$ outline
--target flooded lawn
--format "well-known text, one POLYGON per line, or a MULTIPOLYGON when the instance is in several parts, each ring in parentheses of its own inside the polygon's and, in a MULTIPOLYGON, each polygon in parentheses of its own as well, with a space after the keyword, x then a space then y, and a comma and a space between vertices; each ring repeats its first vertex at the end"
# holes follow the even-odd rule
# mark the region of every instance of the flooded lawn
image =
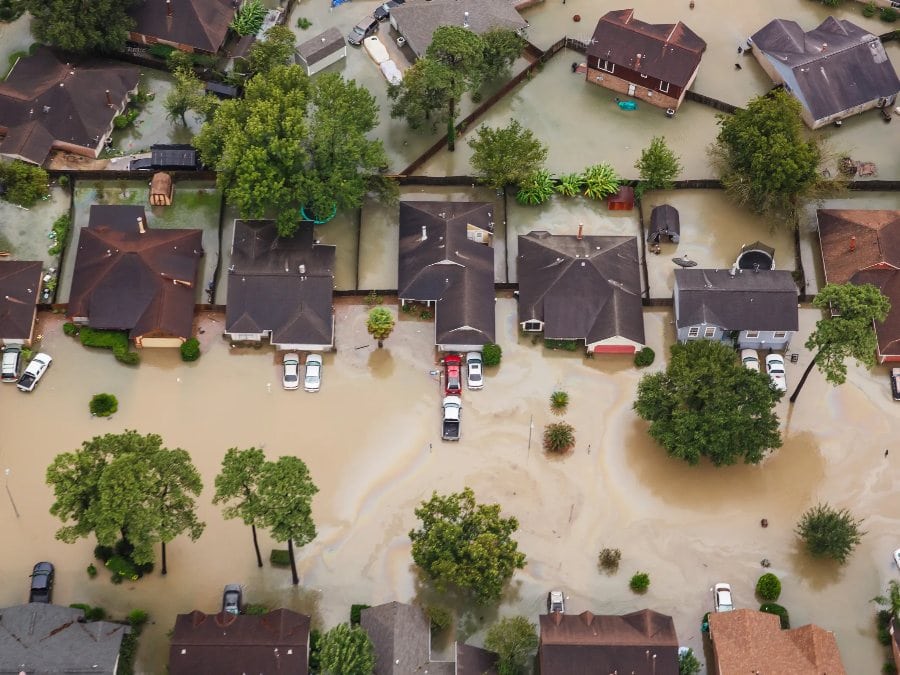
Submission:
POLYGON ((12 260, 41 260, 45 268, 58 267, 59 255, 49 255, 49 249, 55 241, 48 236, 52 229, 52 224, 59 216, 68 211, 70 205, 69 191, 63 188, 55 186, 50 188, 49 199, 38 201, 32 208, 26 209, 0 199, 0 250, 9 252, 12 260))
POLYGON ((18 51, 27 51, 35 41, 31 34, 32 16, 26 12, 12 23, 0 22, 0 70, 0 74, 5 76, 11 65, 9 56, 18 51))

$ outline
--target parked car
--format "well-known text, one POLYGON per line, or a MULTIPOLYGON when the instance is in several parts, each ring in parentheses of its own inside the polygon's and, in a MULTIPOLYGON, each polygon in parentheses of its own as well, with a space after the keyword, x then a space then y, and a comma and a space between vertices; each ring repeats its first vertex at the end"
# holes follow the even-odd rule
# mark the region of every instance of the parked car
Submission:
POLYGON ((462 365, 461 357, 456 354, 449 354, 444 359, 444 371, 445 395, 450 396, 459 396, 461 393, 461 375, 462 365))
POLYGON ((391 9, 405 3, 405 0, 390 0, 376 8, 373 14, 374 18, 379 21, 383 21, 389 18, 391 9))
POLYGON ((222 606, 222 612, 235 615, 240 615, 242 606, 242 587, 238 584, 229 584, 224 587, 222 606))
POLYGON ((717 583, 714 587, 714 603, 716 612, 726 612, 731 611, 734 609, 730 585, 726 583, 717 583))
POLYGON ((306 392, 315 392, 319 391, 321 386, 322 370, 323 361, 321 355, 317 354, 309 354, 306 359, 305 367, 304 388, 306 392))
POLYGON ((286 353, 283 358, 283 388, 287 390, 297 389, 299 386, 299 376, 300 362, 298 353, 286 353))
POLYGON ((347 36, 348 43, 354 46, 359 46, 365 38, 378 31, 379 21, 372 16, 368 16, 356 25, 347 36))
POLYGON ((895 561, 896 566, 900 569, 900 547, 893 552, 894 563, 895 561))
POLYGON ((151 157, 140 158, 132 159, 129 164, 129 171, 151 171, 154 169, 153 162, 151 157))
POLYGON ((766 356, 765 360, 767 373, 768 373, 774 387, 779 391, 785 392, 787 389, 785 374, 785 364, 783 356, 774 353, 766 356))
POLYGON ((563 614, 565 613, 565 598, 563 592, 559 590, 549 591, 547 598, 547 610, 548 614, 556 612, 563 614))
POLYGON ((743 366, 750 370, 760 372, 760 362, 756 350, 752 349, 743 349, 741 352, 741 361, 743 366))
POLYGON ((4 348, 2 355, 2 366, 0 366, 0 379, 4 382, 15 382, 19 377, 21 365, 21 350, 17 347, 10 346, 4 348))
POLYGON ((481 352, 470 352, 466 354, 466 371, 467 387, 471 390, 481 389, 484 385, 483 374, 483 364, 481 352))
POLYGON ((40 562, 34 565, 31 577, 29 600, 30 603, 51 603, 53 585, 55 572, 53 564, 49 562, 40 562))
POLYGON ((461 409, 462 409, 461 398, 457 396, 446 396, 443 400, 442 409, 443 409, 442 432, 442 439, 450 441, 458 441, 460 437, 461 409))
POLYGON ((17 386, 20 391, 27 392, 32 392, 51 364, 52 359, 47 353, 38 353, 33 358, 17 382, 17 386))
MULTIPOLYGON (((893 399, 896 401, 900 401, 900 368, 891 368, 890 376, 891 388, 893 399)), ((4 369, 5 367, 5 356, 4 354, 4 369)))

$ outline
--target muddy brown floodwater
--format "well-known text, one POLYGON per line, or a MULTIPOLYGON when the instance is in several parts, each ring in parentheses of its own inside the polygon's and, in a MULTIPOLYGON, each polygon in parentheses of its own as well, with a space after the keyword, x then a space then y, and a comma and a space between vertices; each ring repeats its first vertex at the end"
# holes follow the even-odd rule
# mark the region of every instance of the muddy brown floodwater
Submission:
MULTIPOLYGON (((0 606, 24 602, 31 564, 44 558, 57 564, 56 602, 101 605, 117 617, 136 607, 147 609, 154 620, 142 639, 138 665, 143 673, 165 673, 167 633, 179 612, 216 610, 224 583, 244 583, 246 600, 308 612, 326 628, 347 619, 350 604, 425 598, 411 563, 407 533, 415 524, 413 508, 434 489, 449 491, 471 486, 480 500, 498 502, 521 522, 518 538, 529 562, 515 577, 499 610, 463 616, 460 634, 480 644, 485 624, 499 614, 523 613, 536 620, 549 588, 564 587, 572 612, 619 613, 649 606, 674 616, 681 643, 700 649, 699 619, 710 607, 710 587, 717 581, 731 582, 738 607, 756 607, 752 591, 764 557, 784 582, 783 600, 795 626, 814 621, 835 632, 849 673, 876 673, 884 654, 874 638, 871 598, 896 574, 889 553, 900 544, 900 512, 896 507, 900 449, 884 458, 900 431, 884 368, 870 374, 852 368, 848 384, 833 389, 814 373, 789 418, 782 403, 785 446, 758 467, 690 467, 665 457, 630 410, 639 374, 627 361, 549 352, 517 334, 514 300, 498 299, 498 338, 504 349, 503 365, 488 373, 484 390, 464 393, 462 441, 451 444, 438 440, 438 385, 434 377, 433 324, 403 317, 382 350, 375 349, 364 328, 365 306, 340 303, 337 308, 337 353, 326 355, 323 390, 316 395, 281 390, 277 362, 270 350, 231 350, 221 338, 221 315, 202 317, 204 355, 196 364, 184 365, 176 352, 144 350, 142 364, 133 370, 116 363, 108 352, 88 350, 62 335, 59 315, 41 314, 42 348, 54 356, 54 365, 32 396, 5 384, 0 389, 4 433, 0 437, 0 468, 9 470, 9 496, 0 494, 0 527, 7 545, 0 561, 0 606), (205 481, 198 512, 208 527, 197 543, 180 537, 168 546, 169 573, 114 587, 103 572, 93 581, 85 574, 94 541, 66 545, 52 538, 58 524, 48 512, 53 496, 44 483, 45 468, 58 452, 75 449, 88 437, 130 428, 161 434, 168 446, 188 449, 205 481), (301 586, 292 588, 288 570, 256 567, 248 528, 227 520, 210 504, 213 480, 227 447, 262 446, 270 458, 289 453, 304 458, 320 491, 312 503, 319 536, 299 552, 301 586), (867 536, 844 569, 813 562, 798 551, 792 530, 800 511, 820 500, 850 508, 866 522, 867 536), (540 433, 551 419, 547 398, 558 387, 571 393, 571 407, 565 418, 576 427, 577 446, 565 459, 547 459, 540 450, 540 433), (89 396, 108 391, 120 399, 120 411, 109 421, 89 417, 89 396), (597 551, 608 545, 623 551, 620 573, 610 577, 596 570, 597 551), (638 569, 650 573, 651 585, 646 597, 632 596, 626 581, 638 569)), ((647 340, 660 356, 674 337, 669 310, 646 312, 647 340)), ((800 363, 788 365, 791 384, 796 382, 808 356, 802 350, 800 363)), ((817 314, 802 310, 803 330, 811 329, 817 314)), ((262 533, 264 556, 273 545, 262 533)))

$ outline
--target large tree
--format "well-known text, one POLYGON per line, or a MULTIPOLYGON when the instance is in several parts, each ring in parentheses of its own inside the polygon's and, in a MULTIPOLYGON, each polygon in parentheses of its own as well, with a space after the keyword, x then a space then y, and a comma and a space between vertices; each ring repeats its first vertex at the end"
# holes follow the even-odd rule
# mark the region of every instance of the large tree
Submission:
POLYGON ((701 457, 708 457, 716 466, 731 465, 741 459, 748 464, 755 464, 761 461, 769 450, 780 447, 779 420, 773 409, 783 394, 772 387, 767 375, 744 368, 738 361, 732 347, 705 339, 671 346, 671 357, 666 371, 645 375, 639 383, 634 409, 640 417, 650 423, 649 434, 673 456, 697 465, 701 457))
POLYGON ((381 140, 369 140, 366 136, 377 124, 377 107, 373 95, 353 81, 344 81, 338 73, 323 73, 311 81, 300 66, 279 66, 248 80, 243 99, 224 101, 193 142, 207 164, 218 171, 218 183, 230 201, 238 205, 242 218, 259 218, 275 214, 280 236, 291 236, 301 222, 300 207, 311 217, 327 217, 336 209, 358 208, 369 190, 387 190, 387 183, 380 174, 388 166, 381 140))
POLYGON ((127 9, 134 4, 134 0, 28 0, 27 7, 33 18, 31 29, 34 37, 42 43, 53 45, 72 52, 111 52, 123 50, 130 31, 134 26, 134 21, 127 14, 127 9))
POLYGON ((187 126, 186 112, 193 111, 202 121, 210 121, 218 105, 218 100, 215 96, 206 93, 204 84, 190 68, 178 67, 173 74, 175 82, 174 86, 168 93, 163 103, 168 118, 174 121, 179 119, 182 125, 187 126))
POLYGON ((202 482, 186 450, 163 448, 161 437, 154 434, 142 435, 130 429, 121 434, 108 434, 85 441, 80 449, 58 455, 47 469, 46 482, 54 489, 55 501, 49 511, 65 523, 56 533, 56 538, 69 543, 93 533, 101 545, 114 546, 119 539, 134 548, 131 556, 135 563, 144 564, 154 562, 153 545, 162 543, 163 559, 162 573, 165 573, 165 544, 186 531, 193 541, 199 537, 206 525, 196 518, 194 498, 202 491, 202 482))
POLYGON ((516 120, 512 120, 506 127, 493 128, 486 125, 479 126, 476 136, 467 142, 473 150, 472 165, 485 184, 495 189, 501 189, 508 185, 521 183, 532 174, 542 168, 548 153, 547 148, 529 129, 525 128, 516 120))
POLYGON ((320 672, 326 675, 372 675, 375 665, 375 653, 373 644, 367 632, 359 626, 352 627, 347 624, 340 624, 323 635, 321 639, 319 655, 320 663, 320 672))
POLYGON ((383 347, 383 342, 393 331, 395 324, 394 318, 389 309, 382 307, 375 307, 370 312, 367 321, 367 330, 373 338, 377 340, 379 349, 383 347))
POLYGON ((526 43, 525 39, 513 30, 499 28, 495 28, 481 34, 482 52, 481 77, 482 82, 498 79, 507 73, 515 60, 522 51, 526 43))
POLYGON ((266 460, 262 450, 252 447, 242 450, 233 447, 227 451, 222 463, 222 469, 215 479, 215 494, 212 504, 224 504, 223 513, 227 519, 238 518, 251 527, 253 543, 259 568, 264 567, 257 538, 257 526, 262 526, 258 489, 259 482, 266 460))
POLYGON ((502 518, 499 504, 477 504, 472 490, 467 487, 462 492, 441 496, 436 492, 414 512, 422 525, 409 533, 412 544, 412 556, 415 563, 441 592, 453 587, 471 595, 478 604, 487 604, 499 600, 506 585, 516 569, 524 568, 526 558, 512 537, 518 528, 518 522, 514 517, 502 518))
POLYGON ((819 504, 804 513, 796 527, 796 533, 804 543, 807 550, 813 557, 830 558, 842 564, 846 562, 852 552, 866 533, 860 529, 862 521, 856 520, 847 509, 836 509, 827 504, 819 504))
POLYGON ((267 30, 264 40, 258 41, 251 46, 248 56, 250 74, 267 73, 277 66, 292 63, 296 37, 292 30, 286 26, 276 25, 267 30))
POLYGON ((842 284, 827 284, 815 297, 813 305, 824 312, 825 316, 817 322, 816 327, 805 344, 806 349, 815 352, 796 389, 789 399, 791 403, 795 402, 813 367, 817 367, 834 386, 845 382, 847 373, 846 358, 851 357, 869 369, 876 365, 877 338, 874 329, 875 322, 884 322, 890 310, 890 301, 875 285, 846 283, 842 284))
POLYGON ((537 649, 539 642, 535 627, 525 616, 504 617, 488 629, 485 639, 485 647, 499 655, 498 675, 518 675, 529 671, 529 662, 537 649))
POLYGON ((667 145, 664 137, 657 136, 652 138, 649 146, 643 150, 640 158, 635 164, 635 168, 639 170, 640 181, 636 191, 641 195, 649 190, 659 190, 672 189, 674 181, 681 172, 682 168, 678 157, 667 145))

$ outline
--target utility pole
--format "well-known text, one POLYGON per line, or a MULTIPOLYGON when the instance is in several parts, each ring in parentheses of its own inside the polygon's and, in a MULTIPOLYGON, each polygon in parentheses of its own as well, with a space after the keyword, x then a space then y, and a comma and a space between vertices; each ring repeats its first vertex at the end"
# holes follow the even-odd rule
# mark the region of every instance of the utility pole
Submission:
POLYGON ((20 516, 12 495, 8 484, 9 478, 11 472, 9 468, 6 468, 4 473, 6 477, 5 483, 6 491, 15 514, 18 519, 20 516))

